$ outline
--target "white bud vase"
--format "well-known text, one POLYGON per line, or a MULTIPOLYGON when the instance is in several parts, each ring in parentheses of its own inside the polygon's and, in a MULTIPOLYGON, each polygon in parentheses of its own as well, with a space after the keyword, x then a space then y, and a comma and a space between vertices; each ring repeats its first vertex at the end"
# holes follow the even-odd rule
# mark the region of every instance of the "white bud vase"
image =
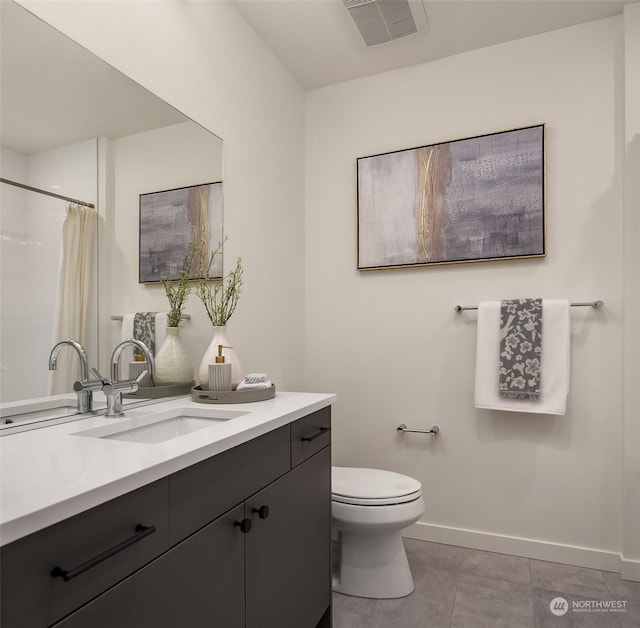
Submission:
MULTIPOLYGON (((232 347, 226 333, 226 326, 213 326, 214 336, 204 355, 201 362, 198 375, 199 384, 202 390, 208 390, 209 386, 209 365, 215 363, 215 358, 218 353, 218 345, 222 345, 225 347, 232 347)), ((233 348, 226 348, 222 350, 226 361, 232 364, 232 387, 234 390, 244 377, 241 364, 237 355, 233 348)))
POLYGON ((187 384, 193 381, 193 367, 190 358, 183 345, 179 337, 180 327, 167 327, 167 336, 155 358, 155 370, 154 381, 157 386, 175 384, 187 384))

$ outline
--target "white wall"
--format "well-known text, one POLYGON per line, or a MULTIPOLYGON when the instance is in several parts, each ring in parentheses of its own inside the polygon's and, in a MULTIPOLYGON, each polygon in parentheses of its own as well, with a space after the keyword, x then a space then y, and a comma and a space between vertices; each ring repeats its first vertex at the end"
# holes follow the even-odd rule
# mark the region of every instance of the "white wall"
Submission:
MULTIPOLYGON (((280 389, 299 389, 303 388, 304 304, 304 93, 229 2, 216 2, 64 2, 20 1, 24 6, 216 134, 224 139, 224 196, 225 230, 230 238, 225 252, 232 260, 241 255, 245 272, 244 293, 229 325, 229 333, 246 370, 267 371, 280 389)), ((201 326, 199 337, 203 352, 210 339, 210 329, 201 326)), ((111 304, 102 314, 102 324, 110 325, 111 304)))
POLYGON ((640 581, 640 396, 638 384, 640 380, 640 330, 638 326, 640 307, 640 237, 640 139, 640 2, 625 7, 624 17, 625 33, 625 116, 624 120, 625 132, 624 156, 625 162, 624 206, 625 262, 625 333, 624 337, 625 359, 625 422, 623 458, 624 482, 623 555, 628 561, 635 560, 634 569, 628 568, 629 576, 640 581))
MULTIPOLYGON (((48 357, 54 343, 53 332, 62 241, 62 227, 66 214, 66 202, 3 184, 2 189, 2 366, 0 373, 3 402, 47 395, 49 378, 48 357)), ((25 156, 3 149, 2 154, 3 177, 91 203, 95 203, 97 190, 97 164, 96 141, 90 140, 25 156)), ((94 343, 86 347, 92 366, 97 364, 97 349, 94 343)), ((78 364, 77 359, 72 357, 71 364, 78 364)))
POLYGON ((306 379, 319 389, 335 391, 334 463, 387 468, 414 476, 424 484, 427 508, 422 520, 408 532, 417 537, 617 569, 621 545, 623 392, 622 349, 622 190, 620 114, 622 110, 622 21, 617 17, 307 92, 306 159, 307 326, 306 379), (544 259, 480 263, 359 273, 356 269, 356 157, 531 125, 546 123, 546 187, 547 255, 544 259), (571 390, 566 417, 477 411, 473 404, 476 314, 454 314, 453 305, 528 295, 579 301, 604 299, 604 311, 576 308, 571 311, 571 390), (440 424, 439 438, 395 433, 400 423, 422 428, 440 424))

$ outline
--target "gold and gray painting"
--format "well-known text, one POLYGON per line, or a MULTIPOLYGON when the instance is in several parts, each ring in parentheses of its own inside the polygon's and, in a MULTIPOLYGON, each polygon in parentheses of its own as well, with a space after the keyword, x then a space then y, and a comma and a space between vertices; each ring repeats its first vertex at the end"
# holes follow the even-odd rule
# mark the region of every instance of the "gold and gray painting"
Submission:
POLYGON ((358 159, 358 269, 364 269, 537 256, 544 256, 544 125, 531 127, 382 154, 358 159))

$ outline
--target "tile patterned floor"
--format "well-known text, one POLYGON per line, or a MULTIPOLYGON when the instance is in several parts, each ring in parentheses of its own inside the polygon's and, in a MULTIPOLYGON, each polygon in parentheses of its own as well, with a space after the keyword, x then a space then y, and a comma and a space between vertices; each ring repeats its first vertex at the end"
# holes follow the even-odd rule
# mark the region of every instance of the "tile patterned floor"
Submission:
POLYGON ((333 628, 570 628, 575 627, 640 628, 640 583, 625 581, 614 573, 414 540, 404 539, 416 587, 410 596, 394 600, 376 600, 333 594, 333 628), (624 601, 624 610, 613 612, 577 610, 581 607, 587 609, 598 601, 624 601), (550 602, 558 596, 567 600, 569 608, 565 614, 556 616, 550 611, 550 602))

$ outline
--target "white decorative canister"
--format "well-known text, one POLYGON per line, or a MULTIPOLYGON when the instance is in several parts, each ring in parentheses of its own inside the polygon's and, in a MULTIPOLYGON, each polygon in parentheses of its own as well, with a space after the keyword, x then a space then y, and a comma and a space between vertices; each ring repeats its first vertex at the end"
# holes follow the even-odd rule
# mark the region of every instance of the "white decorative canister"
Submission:
POLYGON ((218 353, 218 345, 225 346, 224 353, 225 361, 231 364, 232 369, 232 387, 234 390, 243 379, 243 373, 240 361, 236 353, 228 339, 226 326, 213 326, 213 338, 206 351, 201 361, 198 376, 198 382, 203 390, 209 390, 209 364, 216 364, 216 357, 218 353))
POLYGON ((173 384, 187 384, 193 381, 193 367, 190 359, 179 337, 180 327, 167 327, 167 336, 155 358, 155 370, 154 381, 157 386, 173 384))

